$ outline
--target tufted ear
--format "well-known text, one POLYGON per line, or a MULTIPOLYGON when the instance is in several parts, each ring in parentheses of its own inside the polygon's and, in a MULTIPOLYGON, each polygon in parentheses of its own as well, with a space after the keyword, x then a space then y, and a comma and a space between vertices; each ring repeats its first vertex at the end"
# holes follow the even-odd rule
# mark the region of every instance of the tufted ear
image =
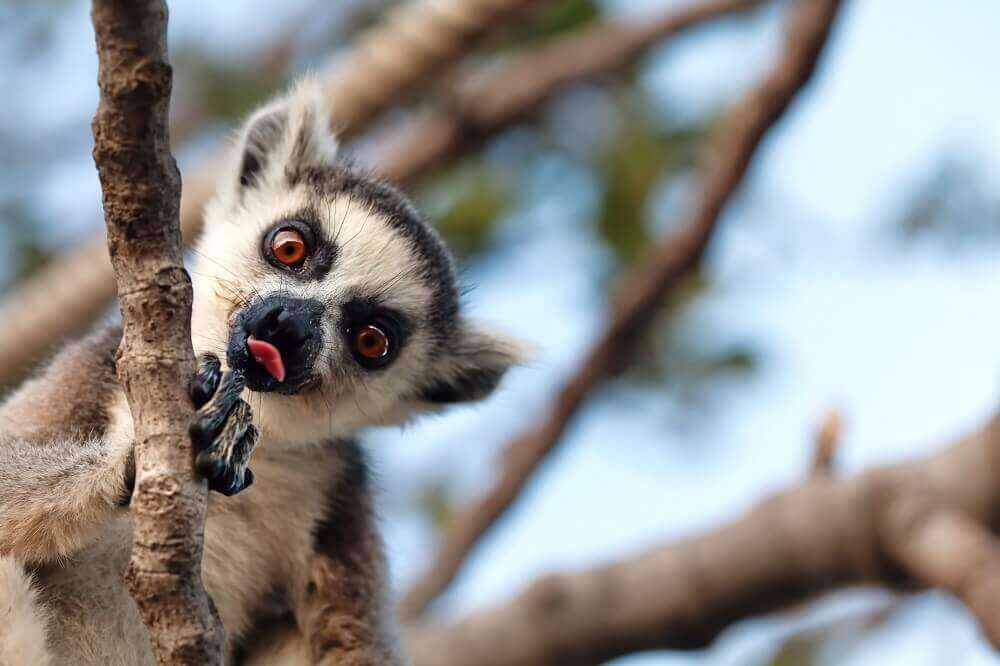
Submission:
POLYGON ((525 349, 521 344, 498 333, 486 331, 464 321, 447 353, 438 363, 436 377, 420 392, 420 399, 425 402, 441 405, 477 401, 486 398, 496 389, 504 375, 511 367, 524 361, 526 354, 525 349))
POLYGON ((338 142, 329 127, 330 114, 325 97, 317 80, 307 77, 285 95, 254 112, 239 133, 237 171, 234 185, 240 193, 251 188, 279 187, 288 183, 302 168, 332 163, 336 157, 338 142))

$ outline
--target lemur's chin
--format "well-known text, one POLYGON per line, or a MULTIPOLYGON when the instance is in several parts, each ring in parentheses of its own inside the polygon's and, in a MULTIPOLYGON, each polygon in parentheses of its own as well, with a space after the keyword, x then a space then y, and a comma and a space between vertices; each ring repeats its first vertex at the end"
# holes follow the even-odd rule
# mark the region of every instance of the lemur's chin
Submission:
POLYGON ((294 395, 316 388, 319 383, 314 367, 322 347, 321 321, 324 307, 318 301, 307 299, 296 299, 283 296, 268 296, 257 301, 237 314, 230 332, 228 359, 230 367, 245 372, 247 387, 254 392, 294 395))
POLYGON ((279 382, 273 377, 266 373, 261 373, 255 369, 249 367, 246 371, 246 387, 252 391, 259 393, 275 393, 285 395, 299 395, 318 389, 321 384, 319 377, 310 376, 293 384, 285 382, 279 382))

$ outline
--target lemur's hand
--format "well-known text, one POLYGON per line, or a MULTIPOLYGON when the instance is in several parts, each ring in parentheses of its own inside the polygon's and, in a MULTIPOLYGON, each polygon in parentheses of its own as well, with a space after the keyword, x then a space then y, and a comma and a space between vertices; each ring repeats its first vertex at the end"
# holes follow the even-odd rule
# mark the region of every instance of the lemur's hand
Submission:
POLYGON ((245 385, 245 377, 241 371, 222 372, 220 360, 215 355, 204 355, 199 358, 199 369, 190 387, 191 399, 198 410, 192 420, 189 430, 193 445, 197 453, 196 470, 209 481, 209 488, 230 497, 253 484, 254 474, 247 466, 258 439, 258 432, 252 422, 251 407, 240 397, 245 385))

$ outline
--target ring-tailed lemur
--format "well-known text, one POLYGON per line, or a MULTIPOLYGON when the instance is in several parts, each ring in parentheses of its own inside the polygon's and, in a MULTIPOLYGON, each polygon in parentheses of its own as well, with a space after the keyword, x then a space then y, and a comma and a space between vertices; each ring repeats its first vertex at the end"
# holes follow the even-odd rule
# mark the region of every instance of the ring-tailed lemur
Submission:
MULTIPOLYGON (((338 161, 321 91, 309 81, 250 116, 205 217, 205 231, 194 255, 193 341, 201 363, 191 391, 197 410, 191 429, 199 469, 211 485, 202 575, 227 630, 227 663, 308 663, 321 651, 337 664, 401 663, 385 592, 385 573, 364 458, 353 436, 365 426, 400 423, 421 411, 487 396, 518 357, 517 345, 470 323, 460 312, 453 262, 442 241, 395 189, 338 161)), ((0 664, 153 664, 147 633, 122 580, 130 543, 129 499, 134 481, 133 434, 130 414, 116 377, 114 357, 121 333, 109 328, 67 348, 0 407, 0 664)))

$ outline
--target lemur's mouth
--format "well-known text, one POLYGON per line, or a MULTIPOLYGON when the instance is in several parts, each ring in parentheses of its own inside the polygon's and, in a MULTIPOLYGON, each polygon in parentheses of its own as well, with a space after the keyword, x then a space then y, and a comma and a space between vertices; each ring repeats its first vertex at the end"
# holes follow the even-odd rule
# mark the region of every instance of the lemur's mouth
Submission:
POLYGON ((324 309, 320 302, 308 299, 298 299, 275 295, 262 298, 237 314, 231 328, 228 354, 229 366, 244 370, 247 380, 247 389, 258 392, 276 392, 288 395, 297 394, 317 385, 319 381, 313 369, 322 348, 322 320, 324 309))

